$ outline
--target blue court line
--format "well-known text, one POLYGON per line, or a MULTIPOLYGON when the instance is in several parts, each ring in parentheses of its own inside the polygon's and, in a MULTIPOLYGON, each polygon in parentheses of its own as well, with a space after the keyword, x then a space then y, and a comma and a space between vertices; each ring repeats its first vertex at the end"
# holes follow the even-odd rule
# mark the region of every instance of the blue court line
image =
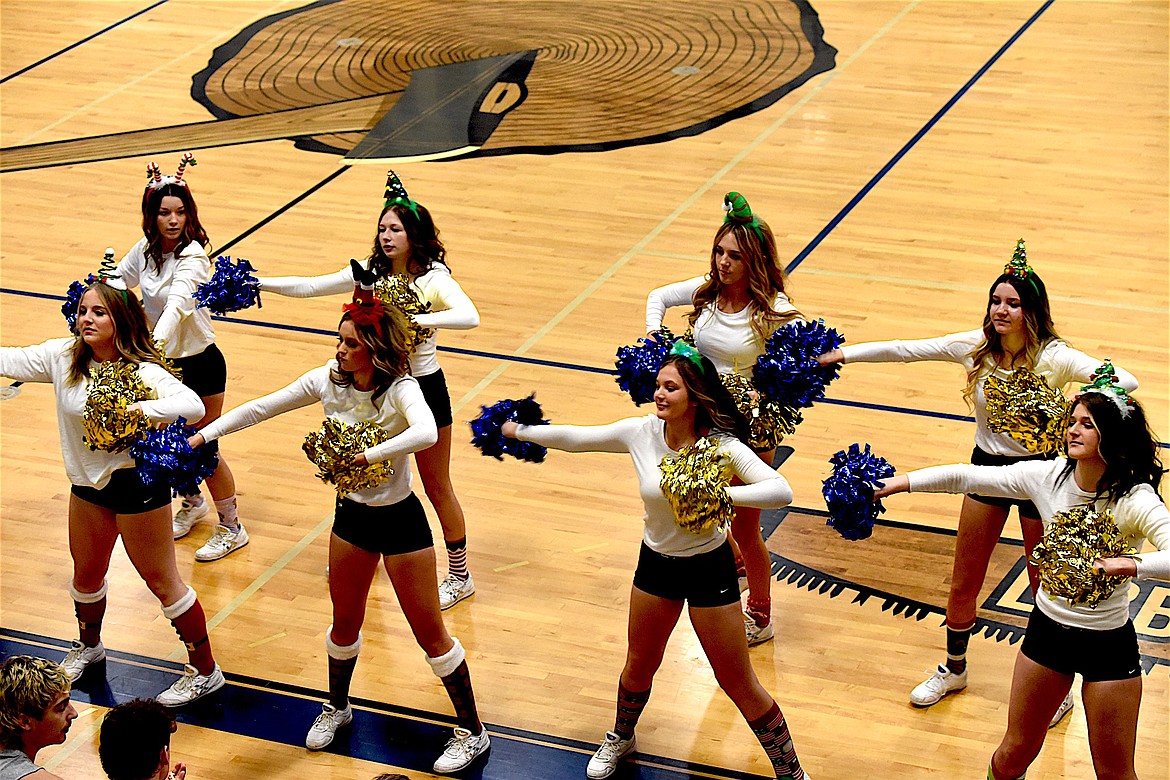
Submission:
MULTIPOLYGON (((303 748, 304 735, 328 694, 323 691, 225 672, 226 688, 175 713, 180 723, 303 748)), ((391 705, 367 699, 350 698, 355 709, 353 727, 342 731, 326 752, 387 764, 395 768, 429 773, 455 722, 451 716, 391 705)), ((567 777, 583 777, 595 744, 486 723, 491 737, 491 749, 485 762, 482 758, 458 776, 488 780, 562 780, 567 777)), ((75 683, 70 695, 74 700, 107 708, 134 698, 151 698, 173 682, 183 665, 125 652, 107 650, 107 661, 75 683)), ((633 780, 682 780, 699 774, 730 780, 757 780, 763 776, 642 753, 622 768, 621 777, 633 780)), ((0 627, 0 658, 23 653, 60 661, 68 650, 67 641, 0 627)), ((427 681, 440 686, 438 679, 427 681)))
POLYGON ((159 0, 153 4, 115 23, 40 60, 0 79, 0 84, 2 84, 70 51, 107 32, 114 29, 151 10, 167 2, 167 0, 159 0))
MULTIPOLYGON (((612 375, 616 373, 614 369, 577 364, 439 345, 438 351, 461 355, 599 374, 612 375)), ((973 417, 964 415, 842 399, 824 398, 819 403, 900 414, 970 423, 976 422, 973 417)), ((329 338, 336 338, 336 333, 330 330, 239 318, 213 315, 212 319, 221 322, 242 324, 271 329, 319 335, 329 338)), ((64 296, 0 287, 0 294, 9 294, 55 301, 67 300, 64 296)), ((1158 446, 1164 449, 1170 449, 1170 443, 1158 441, 1158 446)))
POLYGON ((786 271, 791 274, 859 203, 876 185, 942 118, 1052 4, 1056 0, 1047 0, 948 101, 867 183, 788 265, 786 271))

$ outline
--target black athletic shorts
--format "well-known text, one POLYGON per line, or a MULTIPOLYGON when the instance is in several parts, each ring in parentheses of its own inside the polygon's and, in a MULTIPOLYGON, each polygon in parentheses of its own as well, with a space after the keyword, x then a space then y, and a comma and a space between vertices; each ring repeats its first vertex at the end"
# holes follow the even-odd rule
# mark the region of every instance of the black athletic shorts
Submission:
MULTIPOLYGON (((217 346, 213 343, 202 352, 191 356, 173 359, 174 366, 182 371, 182 382, 202 398, 224 393, 226 388, 226 361, 217 346)), ((198 421, 187 421, 193 423, 198 421)))
POLYGON ((1086 682, 1122 680, 1138 677, 1141 673, 1140 655, 1132 619, 1120 628, 1105 630, 1094 630, 1062 625, 1034 607, 1031 613, 1021 651, 1027 658, 1045 667, 1067 675, 1080 673, 1086 682))
MULTIPOLYGON (((1040 515, 1032 501, 1010 498, 985 496, 969 493, 967 496, 983 504, 1009 509, 1014 505, 1018 508, 1020 516, 1039 520, 1040 515)), ((1041 460, 1047 460, 1047 456, 1039 454, 1019 457, 998 455, 988 453, 975 446, 971 456, 971 464, 978 466, 1002 466, 1024 461, 1041 460)))
POLYGON ((365 551, 386 556, 410 553, 433 547, 433 537, 422 504, 413 493, 396 504, 375 506, 363 504, 347 498, 337 498, 333 531, 339 538, 365 551))
POLYGON ((435 418, 437 428, 441 429, 453 425, 453 415, 449 392, 442 369, 436 372, 422 376, 415 377, 421 388, 425 399, 435 418))
POLYGON ((633 584, 642 591, 664 599, 689 602, 692 607, 719 607, 738 602, 740 595, 734 557, 730 543, 726 541, 715 550, 691 556, 669 556, 653 551, 643 542, 641 547, 633 584))
POLYGON ((113 511, 118 514, 127 515, 148 512, 170 504, 171 492, 167 486, 160 483, 153 486, 144 485, 136 468, 123 468, 114 471, 108 484, 100 490, 92 487, 75 485, 71 487, 71 493, 84 501, 113 511))

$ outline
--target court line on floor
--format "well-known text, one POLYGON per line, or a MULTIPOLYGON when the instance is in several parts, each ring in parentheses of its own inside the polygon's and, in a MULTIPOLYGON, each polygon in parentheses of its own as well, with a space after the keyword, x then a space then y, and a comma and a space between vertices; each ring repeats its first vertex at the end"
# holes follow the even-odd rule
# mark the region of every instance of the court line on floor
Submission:
MULTIPOLYGON (((577 371, 610 375, 616 374, 613 369, 514 355, 439 345, 438 351, 459 355, 496 360, 506 363, 521 363, 577 371)), ((969 423, 973 424, 975 420, 972 416, 930 410, 827 397, 817 403, 899 414, 969 423)), ((331 339, 335 338, 335 333, 330 330, 216 315, 213 321, 318 335, 331 339)), ((64 296, 5 288, 0 288, 0 293, 64 302, 64 296)), ((482 380, 474 389, 463 396, 458 403, 453 404, 453 412, 457 412, 478 395, 488 383, 482 380)), ((1170 449, 1170 443, 1158 442, 1160 447, 1170 449)))
POLYGON ((167 0, 159 0, 153 4, 119 21, 112 24, 101 30, 54 53, 11 74, 0 79, 0 85, 60 56, 150 11, 169 1, 167 0))
POLYGON ((792 273, 860 202, 885 176, 949 111, 1056 0, 1047 0, 946 103, 862 188, 789 264, 786 269, 788 273, 792 273))

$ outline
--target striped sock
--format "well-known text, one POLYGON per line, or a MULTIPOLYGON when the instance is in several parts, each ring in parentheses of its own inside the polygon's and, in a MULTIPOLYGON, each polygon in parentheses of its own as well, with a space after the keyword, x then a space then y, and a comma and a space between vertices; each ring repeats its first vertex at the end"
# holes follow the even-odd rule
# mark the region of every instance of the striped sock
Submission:
POLYGON ((79 640, 87 647, 93 647, 100 643, 101 629, 107 603, 107 599, 103 596, 100 600, 90 603, 74 602, 76 615, 79 628, 79 640))
POLYGON ((346 659, 340 659, 329 656, 328 661, 329 693, 330 704, 339 710, 344 709, 348 704, 349 694, 352 677, 359 657, 355 655, 346 659))
POLYGON ((216 668, 207 631, 205 614, 200 602, 196 599, 190 608, 170 621, 188 651, 190 665, 196 668, 200 675, 209 675, 216 668))
POLYGON ((626 688, 619 679, 619 684, 616 719, 613 732, 623 739, 630 739, 634 734, 638 720, 648 701, 651 692, 649 688, 641 692, 633 692, 626 688))
POLYGON ((749 724, 766 753, 778 778, 790 778, 794 780, 803 780, 805 775, 799 763, 785 719, 777 704, 774 701, 772 706, 767 713, 749 724))
POLYGON ((470 576, 467 564, 467 541, 465 536, 464 538, 454 541, 449 541, 445 543, 448 557, 448 566, 450 574, 461 580, 467 580, 470 576))

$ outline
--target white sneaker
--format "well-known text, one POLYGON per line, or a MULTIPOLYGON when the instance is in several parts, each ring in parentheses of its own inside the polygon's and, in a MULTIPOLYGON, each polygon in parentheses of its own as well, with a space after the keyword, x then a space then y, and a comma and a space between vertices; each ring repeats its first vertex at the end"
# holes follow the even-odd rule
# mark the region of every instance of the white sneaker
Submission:
POLYGON ((744 619, 747 642, 749 647, 761 644, 774 638, 774 625, 772 621, 767 626, 761 626, 750 616, 745 614, 744 619))
POLYGON ((1050 729, 1054 727, 1070 712, 1073 707, 1073 695, 1071 689, 1060 705, 1050 722, 1049 727, 1050 729))
POLYGON ((914 689, 910 695, 910 700, 913 705, 920 707, 928 707, 938 702, 947 694, 964 689, 967 685, 967 670, 957 674, 953 673, 944 665, 939 665, 933 675, 914 689))
POLYGON ((344 709, 340 710, 328 703, 322 705, 322 712, 315 720, 307 734, 305 742, 306 747, 311 750, 321 750, 333 742, 337 731, 341 728, 350 724, 353 720, 352 707, 348 704, 344 709))
POLYGON ((441 609, 445 610, 453 606, 460 601, 474 594, 475 586, 473 578, 469 575, 466 580, 462 580, 452 574, 448 574, 439 584, 438 589, 441 609))
POLYGON ((92 647, 87 647, 78 640, 71 640, 71 649, 60 663, 64 669, 71 683, 77 681, 91 664, 97 663, 105 660, 107 654, 101 642, 92 647))
POLYGON ((173 538, 177 540, 187 535, 198 521, 210 512, 210 503, 204 499, 199 505, 193 505, 183 500, 180 510, 173 515, 172 522, 173 538))
POLYGON ((457 726, 454 730, 454 735, 446 744, 443 752, 434 763, 433 768, 434 772, 444 774, 456 772, 470 765, 475 759, 490 747, 490 739, 486 728, 482 728, 480 734, 472 735, 470 731, 457 726))
POLYGON ((245 546, 249 543, 249 538, 245 528, 241 522, 238 532, 233 532, 224 525, 218 525, 214 534, 205 544, 195 552, 195 561, 206 562, 214 561, 224 557, 232 552, 245 546))
POLYGON ((200 675, 196 669, 189 665, 185 665, 184 674, 169 688, 158 695, 155 700, 166 707, 177 707, 189 704, 224 687, 225 680, 220 668, 217 663, 210 675, 200 675))
POLYGON ((615 772, 621 759, 636 749, 636 737, 632 736, 628 739, 623 739, 617 734, 611 731, 606 733, 604 740, 589 761, 586 770, 587 777, 593 780, 601 780, 610 776, 615 772))

